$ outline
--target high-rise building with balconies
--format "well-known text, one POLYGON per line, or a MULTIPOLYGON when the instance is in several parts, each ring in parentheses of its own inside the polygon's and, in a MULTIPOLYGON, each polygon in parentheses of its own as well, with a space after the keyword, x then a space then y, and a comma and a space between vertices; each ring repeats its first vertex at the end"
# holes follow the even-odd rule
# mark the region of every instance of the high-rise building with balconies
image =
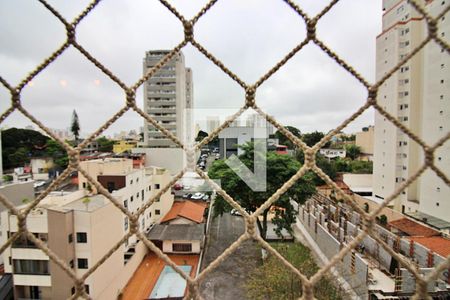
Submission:
MULTIPOLYGON (((186 115, 186 109, 193 108, 193 94, 192 73, 191 69, 185 67, 185 62, 183 53, 179 52, 167 63, 152 76, 147 81, 144 86, 144 110, 162 126, 173 133, 179 140, 183 141, 189 137, 190 124, 186 115)), ((149 122, 145 120, 144 129, 144 143, 146 147, 155 148, 162 148, 175 147, 174 143, 159 130, 149 122)), ((153 67, 171 51, 165 50, 154 50, 146 52, 144 60, 144 75, 149 69, 153 67)))
MULTIPOLYGON (((450 131, 450 55, 432 40, 418 53, 402 65, 400 69, 381 85, 377 100, 379 105, 431 146, 450 131)), ((419 145, 377 111, 375 119, 374 160, 374 196, 381 201, 393 193, 397 188, 417 171, 424 162, 424 151, 419 145)), ((376 79, 381 79, 396 65, 403 60, 426 38, 428 31, 424 18, 405 0, 383 0, 383 9, 382 32, 377 38, 376 79)), ((419 219, 443 231, 450 231, 450 200, 450 188, 429 168, 420 178, 415 181, 396 198, 391 203, 394 209, 419 219)), ((435 152, 435 163, 446 175, 450 174, 450 145, 448 141, 435 152)), ((424 0, 419 2, 433 16, 437 16, 448 4, 448 0, 424 0)), ((450 34, 450 23, 444 15, 439 21, 438 36, 448 41, 450 34)))

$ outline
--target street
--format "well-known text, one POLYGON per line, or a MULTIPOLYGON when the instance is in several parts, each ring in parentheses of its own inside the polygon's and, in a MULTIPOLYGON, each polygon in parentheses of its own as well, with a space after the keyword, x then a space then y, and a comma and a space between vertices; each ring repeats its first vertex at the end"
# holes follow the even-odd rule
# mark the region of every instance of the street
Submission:
MULTIPOLYGON (((246 299, 245 283, 248 275, 261 261, 261 256, 260 247, 253 241, 246 241, 230 256, 215 269, 206 276, 200 287, 202 294, 205 299, 246 299)), ((223 215, 211 220, 211 224, 208 235, 203 262, 201 268, 204 269, 239 237, 244 231, 244 218, 237 216, 231 216, 228 212, 223 215)))

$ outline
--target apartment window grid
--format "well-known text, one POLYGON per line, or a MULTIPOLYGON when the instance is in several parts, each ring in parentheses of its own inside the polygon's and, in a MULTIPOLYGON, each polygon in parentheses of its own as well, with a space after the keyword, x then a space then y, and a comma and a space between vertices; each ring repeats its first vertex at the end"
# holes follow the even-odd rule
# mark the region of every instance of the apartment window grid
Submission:
MULTIPOLYGON (((229 196, 214 183, 199 169, 194 169, 202 177, 227 201, 241 212, 247 225, 245 233, 194 279, 188 276, 148 240, 144 233, 134 230, 139 226, 131 226, 132 230, 123 237, 127 239, 134 234, 187 281, 190 297, 199 298, 197 290, 200 279, 217 267, 223 259, 229 256, 247 239, 254 239, 265 249, 279 258, 280 262, 295 273, 304 286, 303 299, 314 299, 313 287, 339 260, 355 248, 366 235, 371 235, 386 251, 390 248, 378 235, 370 230, 377 212, 366 213, 317 167, 313 159, 315 153, 338 132, 367 110, 372 107, 421 146, 426 154, 432 156, 436 149, 450 139, 450 134, 444 135, 435 145, 427 145, 407 127, 400 122, 379 105, 376 100, 379 89, 395 72, 409 71, 402 66, 428 43, 436 43, 447 56, 450 52, 450 45, 438 34, 439 22, 450 9, 449 5, 442 1, 442 12, 434 18, 415 0, 409 2, 413 9, 423 16, 428 29, 427 38, 415 48, 377 82, 372 85, 356 70, 339 56, 315 35, 316 29, 322 17, 332 10, 338 1, 332 1, 316 16, 312 17, 305 13, 301 7, 289 0, 284 1, 299 17, 299 26, 307 26, 307 37, 256 82, 252 84, 243 81, 197 41, 194 36, 195 23, 217 2, 212 0, 191 20, 187 20, 170 4, 165 0, 159 0, 181 22, 185 35, 183 40, 132 86, 128 86, 76 41, 77 28, 84 18, 94 10, 100 1, 94 1, 71 22, 67 21, 59 12, 44 0, 40 0, 44 7, 66 27, 67 40, 16 86, 9 85, 8 80, 0 76, 0 82, 11 94, 11 105, 0 117, 0 123, 17 110, 43 130, 66 149, 69 155, 70 165, 55 181, 48 190, 62 182, 74 171, 79 171, 98 189, 102 186, 79 167, 79 152, 129 110, 133 110, 163 133, 166 137, 185 150, 188 156, 193 158, 195 151, 182 143, 168 130, 136 105, 136 90, 161 69, 169 70, 173 67, 164 66, 185 46, 189 43, 245 90, 245 100, 242 107, 226 121, 212 132, 210 136, 194 146, 195 150, 199 149, 226 128, 247 109, 252 108, 271 123, 306 153, 305 163, 299 171, 290 179, 255 212, 250 216, 229 196), (314 171, 365 219, 363 230, 326 265, 309 279, 283 258, 267 243, 258 236, 255 230, 255 217, 274 202, 308 170, 314 171), (309 147, 293 135, 272 117, 268 115, 257 106, 256 90, 305 46, 310 43, 316 44, 324 52, 367 88, 368 95, 366 103, 314 146, 309 147), (69 46, 77 49, 82 55, 122 88, 126 96, 126 106, 120 110, 81 144, 74 148, 57 137, 41 122, 22 106, 21 93, 25 86, 42 71, 55 61, 69 46)), ((31 240, 72 278, 77 291, 70 299, 82 297, 89 299, 89 289, 84 280, 78 277, 68 264, 51 251, 44 243, 27 230, 25 219, 30 212, 39 202, 39 198, 32 202, 23 210, 17 210, 9 200, 0 195, 0 201, 12 214, 17 216, 19 230, 10 236, 0 249, 2 253, 15 240, 24 234, 31 240)), ((416 279, 418 288, 415 295, 419 298, 427 298, 427 284, 450 264, 449 257, 426 276, 420 275, 407 258, 396 253, 392 253, 399 263, 407 268, 416 279)), ((380 209, 385 207, 427 169, 435 173, 449 186, 450 180, 431 160, 427 161, 391 195, 383 201, 380 209)), ((177 174, 169 184, 163 187, 154 195, 135 213, 139 215, 174 184, 186 172, 187 167, 177 174)), ((138 222, 123 205, 109 193, 100 191, 133 222, 138 222)), ((88 268, 87 260, 78 259, 78 267, 82 266, 88 268)), ((94 272, 100 265, 94 264, 88 272, 94 272)), ((115 247, 105 254, 105 259, 111 256, 115 247)), ((409 19, 409 13, 403 17, 409 19)))

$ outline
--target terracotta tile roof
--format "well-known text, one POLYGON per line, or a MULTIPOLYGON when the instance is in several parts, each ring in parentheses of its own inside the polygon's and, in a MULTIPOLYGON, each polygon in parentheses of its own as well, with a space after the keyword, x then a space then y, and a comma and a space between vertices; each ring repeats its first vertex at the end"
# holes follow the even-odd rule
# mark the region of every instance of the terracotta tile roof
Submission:
POLYGON ((439 232, 435 230, 420 224, 419 223, 412 220, 405 218, 401 218, 403 219, 396 220, 389 223, 390 226, 399 230, 405 233, 410 236, 417 236, 426 237, 435 236, 439 235, 439 232))
POLYGON ((165 216, 161 221, 161 223, 167 222, 176 218, 181 217, 188 219, 197 223, 203 223, 203 217, 206 206, 206 203, 197 203, 190 201, 183 201, 181 202, 174 202, 174 203, 171 209, 165 216))
POLYGON ((444 258, 450 255, 450 240, 438 236, 435 236, 431 237, 408 237, 415 242, 424 246, 434 252, 444 257, 444 258))

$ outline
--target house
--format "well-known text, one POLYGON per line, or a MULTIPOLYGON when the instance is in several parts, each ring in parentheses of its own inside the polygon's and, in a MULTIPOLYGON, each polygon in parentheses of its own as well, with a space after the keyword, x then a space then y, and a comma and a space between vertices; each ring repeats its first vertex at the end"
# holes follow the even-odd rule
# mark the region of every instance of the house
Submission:
POLYGON ((203 202, 198 202, 200 203, 189 201, 181 201, 179 202, 174 202, 174 203, 171 209, 164 217, 160 223, 163 224, 199 224, 204 222, 204 215, 207 204, 203 202))
POLYGON ((327 148, 323 148, 319 150, 320 154, 330 159, 337 158, 337 157, 341 158, 345 158, 346 156, 346 150, 344 149, 335 149, 327 148))
POLYGON ((153 243, 165 253, 182 254, 198 254, 202 251, 205 234, 205 224, 183 224, 167 225, 160 224, 153 226, 147 236, 153 243))
POLYGON ((134 140, 118 140, 120 141, 115 141, 115 142, 113 146, 113 152, 116 154, 118 154, 129 151, 132 149, 137 147, 137 145, 138 141, 134 140))
POLYGON ((49 178, 49 171, 56 166, 55 165, 52 157, 39 157, 37 158, 31 158, 30 162, 31 170, 33 177, 34 180, 48 180, 49 178))

